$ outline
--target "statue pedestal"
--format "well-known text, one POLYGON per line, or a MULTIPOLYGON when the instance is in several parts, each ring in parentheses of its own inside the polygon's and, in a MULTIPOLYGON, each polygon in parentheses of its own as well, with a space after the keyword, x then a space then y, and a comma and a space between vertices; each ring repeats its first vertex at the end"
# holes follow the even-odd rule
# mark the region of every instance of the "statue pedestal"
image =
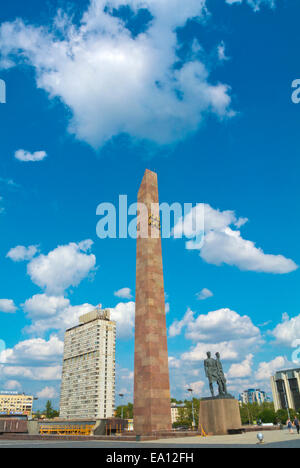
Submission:
POLYGON ((199 427, 199 431, 201 431, 201 425, 207 435, 227 435, 229 430, 236 430, 242 428, 239 405, 238 401, 233 398, 227 398, 217 397, 213 398, 208 398, 200 400, 199 427))

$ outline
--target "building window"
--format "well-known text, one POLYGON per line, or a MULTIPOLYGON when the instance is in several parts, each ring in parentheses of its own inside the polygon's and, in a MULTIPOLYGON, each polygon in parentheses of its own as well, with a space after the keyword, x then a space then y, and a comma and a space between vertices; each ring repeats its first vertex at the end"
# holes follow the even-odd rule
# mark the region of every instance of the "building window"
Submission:
POLYGON ((283 380, 280 380, 276 381, 277 388, 279 396, 281 407, 282 409, 286 409, 287 404, 286 397, 286 393, 285 384, 283 380))
POLYGON ((292 378, 294 379, 289 379, 289 384, 291 392, 293 397, 294 405, 294 409, 299 412, 300 408, 300 395, 299 390, 298 383, 296 378, 292 378))

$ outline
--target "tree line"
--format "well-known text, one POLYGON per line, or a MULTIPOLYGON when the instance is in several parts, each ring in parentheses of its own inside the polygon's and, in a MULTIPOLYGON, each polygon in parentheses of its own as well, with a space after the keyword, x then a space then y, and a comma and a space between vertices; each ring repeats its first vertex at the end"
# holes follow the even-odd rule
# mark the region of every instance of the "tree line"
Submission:
POLYGON ((34 413, 34 418, 36 419, 40 419, 44 418, 49 419, 53 419, 57 417, 59 417, 59 411, 55 410, 52 406, 52 403, 49 399, 46 404, 46 406, 44 410, 39 410, 34 413))
MULTIPOLYGON (((276 412, 274 406, 274 402, 265 402, 260 405, 257 403, 240 404, 240 410, 242 425, 254 425, 259 423, 268 424, 280 424, 285 425, 288 419, 288 411, 282 409, 276 412)), ((194 408, 194 418, 196 427, 198 427, 199 421, 199 416, 200 400, 196 398, 193 398, 193 405, 191 400, 177 400, 172 397, 171 402, 183 406, 178 409, 178 418, 177 422, 173 424, 173 428, 180 427, 192 427, 193 423, 193 417, 192 408, 194 408)), ((126 404, 128 405, 118 406, 116 410, 116 417, 121 418, 122 414, 122 407, 123 409, 123 415, 124 419, 133 419, 133 404, 131 403, 126 404)), ((290 417, 293 421, 297 416, 300 420, 300 408, 298 412, 289 408, 290 417)))

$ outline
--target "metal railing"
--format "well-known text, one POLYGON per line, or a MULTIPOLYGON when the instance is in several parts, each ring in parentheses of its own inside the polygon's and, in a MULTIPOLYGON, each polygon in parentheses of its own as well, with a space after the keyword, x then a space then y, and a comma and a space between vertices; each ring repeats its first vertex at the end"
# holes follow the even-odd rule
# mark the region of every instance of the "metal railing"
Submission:
POLYGON ((90 436, 94 427, 94 425, 61 425, 55 424, 57 425, 41 425, 40 428, 40 435, 60 435, 64 436, 65 435, 86 436, 90 436))

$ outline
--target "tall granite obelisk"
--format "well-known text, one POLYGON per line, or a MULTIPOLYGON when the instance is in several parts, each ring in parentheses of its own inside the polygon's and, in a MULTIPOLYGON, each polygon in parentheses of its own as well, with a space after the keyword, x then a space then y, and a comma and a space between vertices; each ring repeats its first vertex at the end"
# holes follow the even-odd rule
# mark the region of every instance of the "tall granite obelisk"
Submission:
POLYGON ((172 427, 171 420, 169 371, 168 364, 167 338, 162 253, 160 229, 158 188, 157 175, 153 172, 146 170, 138 195, 138 202, 147 207, 146 212, 143 208, 139 209, 137 248, 136 286, 135 350, 134 406, 134 430, 136 434, 150 434, 157 431, 170 431, 172 427))

